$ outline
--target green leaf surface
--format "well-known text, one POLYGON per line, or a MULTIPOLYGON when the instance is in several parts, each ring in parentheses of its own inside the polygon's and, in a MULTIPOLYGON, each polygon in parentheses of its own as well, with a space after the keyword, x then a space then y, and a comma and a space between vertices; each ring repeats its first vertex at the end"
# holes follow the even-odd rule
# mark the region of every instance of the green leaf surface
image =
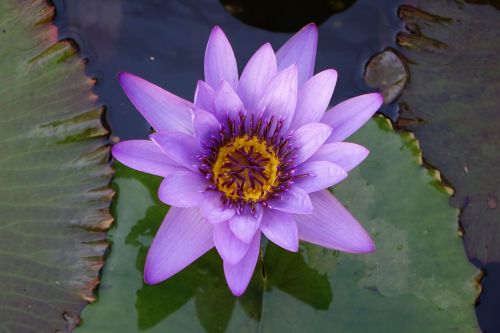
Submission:
POLYGON ((109 148, 104 145, 105 130, 100 121, 102 110, 95 108, 95 97, 91 91, 94 82, 84 75, 84 63, 76 54, 76 49, 67 41, 57 42, 57 29, 50 23, 54 12, 43 0, 28 1, 0 0, 0 268, 0 332, 68 332, 78 323, 80 310, 90 301, 94 300, 93 290, 98 282, 98 274, 107 245, 105 232, 112 220, 108 209, 112 193, 108 186, 112 171, 107 160, 109 148))
POLYGON ((264 241, 262 256, 247 292, 240 298, 233 297, 225 283, 220 260, 216 252, 212 251, 172 278, 156 286, 146 286, 141 279, 146 252, 167 210, 156 198, 159 178, 137 172, 118 164, 115 182, 118 193, 114 206, 117 225, 109 234, 114 246, 104 269, 99 301, 87 307, 82 314, 83 324, 75 330, 79 333, 110 332, 302 332, 397 333, 426 332, 479 332, 474 313, 474 303, 478 292, 475 277, 478 272, 467 260, 457 229, 458 211, 448 206, 449 192, 441 184, 438 173, 422 168, 418 146, 412 135, 396 135, 386 120, 379 118, 367 124, 352 140, 368 146, 372 153, 361 167, 351 172, 350 177, 335 189, 335 193, 362 222, 374 237, 378 249, 374 254, 358 255, 346 254, 303 243, 299 253, 290 253, 264 241))
POLYGON ((376 73, 390 73, 385 77, 395 77, 401 73, 401 63, 410 70, 409 83, 398 101, 400 109, 399 127, 414 132, 421 145, 425 161, 437 168, 456 191, 451 204, 462 209, 459 223, 463 226, 466 250, 469 256, 486 264, 490 262, 500 262, 500 157, 500 56, 500 19, 499 2, 486 0, 474 1, 419 0, 412 2, 414 6, 404 5, 400 7, 399 14, 408 30, 397 34, 400 57, 392 57, 393 61, 384 63, 380 62, 381 54, 373 58, 367 69, 367 82, 385 92, 390 92, 399 87, 376 73))

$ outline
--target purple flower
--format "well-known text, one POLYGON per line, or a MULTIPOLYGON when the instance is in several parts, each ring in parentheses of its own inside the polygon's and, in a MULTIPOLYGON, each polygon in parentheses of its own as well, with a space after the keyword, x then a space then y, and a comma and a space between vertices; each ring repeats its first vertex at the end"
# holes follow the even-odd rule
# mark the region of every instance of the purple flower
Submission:
POLYGON ((271 241, 289 251, 298 251, 299 239, 333 249, 355 253, 373 252, 375 247, 368 234, 356 220, 326 189, 345 179, 348 171, 358 165, 368 154, 368 150, 359 145, 342 141, 363 125, 382 104, 383 98, 377 93, 358 96, 341 103, 326 111, 336 83, 337 73, 331 68, 313 76, 317 39, 317 27, 310 23, 290 39, 275 54, 270 44, 265 44, 252 56, 239 77, 234 53, 223 31, 218 26, 212 30, 205 53, 205 81, 198 81, 193 103, 178 97, 147 81, 128 73, 119 73, 120 84, 132 102, 155 130, 148 140, 134 140, 118 143, 113 148, 114 157, 129 167, 165 178, 159 189, 159 198, 171 207, 152 244, 146 259, 144 279, 147 284, 158 283, 174 275, 215 246, 222 259, 227 282, 234 295, 241 295, 249 283, 258 258, 262 233, 271 241))

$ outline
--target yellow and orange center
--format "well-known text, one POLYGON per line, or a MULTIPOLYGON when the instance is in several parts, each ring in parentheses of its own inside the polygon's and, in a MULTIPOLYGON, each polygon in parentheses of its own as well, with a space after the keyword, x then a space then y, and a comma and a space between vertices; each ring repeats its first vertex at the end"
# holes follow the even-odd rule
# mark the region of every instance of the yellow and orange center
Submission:
POLYGON ((266 141, 254 136, 243 135, 233 139, 226 144, 220 147, 215 162, 212 167, 213 180, 218 190, 224 194, 227 199, 234 200, 242 200, 249 203, 263 201, 272 193, 278 182, 279 178, 279 168, 280 161, 273 147, 269 145, 266 141))

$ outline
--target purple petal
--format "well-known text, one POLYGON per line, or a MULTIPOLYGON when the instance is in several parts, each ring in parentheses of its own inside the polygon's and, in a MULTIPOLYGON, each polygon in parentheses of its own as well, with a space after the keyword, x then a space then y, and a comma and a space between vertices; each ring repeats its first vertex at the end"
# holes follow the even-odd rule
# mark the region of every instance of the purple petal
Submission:
POLYGON ((281 118, 285 120, 285 125, 283 129, 287 129, 292 120, 297 100, 297 71, 295 65, 293 65, 280 72, 270 81, 266 87, 263 95, 257 106, 257 115, 263 114, 265 118, 269 118, 274 115, 277 119, 281 118))
POLYGON ((122 163, 131 168, 144 172, 159 176, 166 177, 171 173, 176 171, 180 171, 184 169, 168 157, 154 142, 147 140, 130 140, 115 144, 112 149, 113 156, 122 163))
POLYGON ((311 123, 302 126, 295 131, 292 136, 292 144, 298 147, 297 156, 295 163, 299 164, 305 161, 316 152, 327 139, 330 135, 332 131, 331 127, 327 125, 320 123, 311 123))
POLYGON ((204 178, 199 174, 189 171, 180 171, 171 174, 162 181, 158 193, 159 199, 168 205, 180 207, 191 207, 198 206, 203 198, 203 193, 207 188, 207 184, 204 178))
POLYGON ((208 42, 205 54, 204 67, 205 81, 215 89, 219 86, 222 80, 226 80, 233 88, 237 88, 238 77, 237 64, 233 50, 227 38, 222 30, 217 26, 212 29, 208 42))
POLYGON ((254 54, 248 62, 241 75, 238 87, 238 92, 244 104, 246 109, 252 112, 255 111, 258 102, 263 94, 265 88, 268 83, 277 73, 277 65, 275 55, 270 44, 266 43, 254 54))
POLYGON ((186 133, 192 133, 191 111, 193 104, 141 78, 129 73, 122 72, 117 74, 119 82, 128 97, 142 115, 155 130, 157 132, 176 131, 186 133))
POLYGON ((303 189, 308 193, 319 191, 334 185, 340 182, 346 178, 348 174, 343 168, 327 161, 315 161, 302 164, 298 171, 301 174, 306 174, 308 175, 295 181, 295 184, 303 189))
POLYGON ((199 206, 201 213, 204 217, 209 223, 218 223, 229 220, 230 218, 234 216, 235 212, 234 208, 227 208, 222 204, 221 199, 221 194, 217 191, 208 191, 203 194, 203 200, 200 201, 199 206))
POLYGON ((257 232, 252 241, 248 251, 241 261, 234 265, 224 262, 224 271, 227 283, 230 289, 235 296, 239 296, 243 294, 247 287, 253 274, 259 254, 260 248, 260 232, 257 232))
POLYGON ((209 85, 203 81, 198 80, 194 98, 194 109, 202 109, 214 113, 214 107, 213 103, 215 96, 215 90, 209 85))
POLYGON ((198 161, 197 155, 201 153, 196 144, 194 136, 178 132, 169 132, 164 134, 154 133, 150 137, 162 150, 169 158, 181 165, 193 171, 198 171, 199 159, 198 161))
POLYGON ((229 220, 229 226, 232 232, 240 239, 245 242, 250 243, 259 228, 262 218, 263 209, 259 207, 256 213, 252 214, 247 212, 235 215, 229 220))
POLYGON ((335 199, 333 195, 326 190, 310 194, 312 200, 314 204, 314 213, 311 215, 296 215, 295 218, 298 228, 300 239, 309 242, 325 247, 353 253, 362 253, 373 252, 375 249, 375 245, 368 234, 354 217, 335 199))
POLYGON ((286 212, 290 213, 303 214, 311 214, 313 211, 313 205, 310 199, 308 194, 302 189, 297 186, 293 186, 281 194, 281 199, 273 199, 269 201, 269 208, 286 212))
POLYGON ((346 171, 349 171, 361 163, 369 154, 369 150, 362 146, 357 144, 345 142, 336 142, 322 145, 315 154, 310 157, 308 161, 329 161, 341 167, 346 171))
POLYGON ((240 112, 244 112, 244 107, 242 102, 237 94, 231 86, 226 81, 222 81, 219 87, 216 92, 214 102, 215 109, 215 113, 218 119, 222 121, 228 117, 228 116, 233 119, 238 119, 240 112))
POLYGON ((166 217, 156 235, 154 239, 147 255, 144 272, 144 281, 148 284, 156 284, 170 277, 180 271, 213 247, 213 226, 205 222, 199 213, 197 209, 171 207, 166 217))
POLYGON ((242 241, 237 237, 233 233, 230 229, 228 221, 214 225, 214 243, 217 250, 224 262, 231 264, 236 264, 241 261, 243 257, 247 252, 249 248, 250 244, 242 241))
POLYGON ((198 146, 200 150, 204 149, 204 144, 211 142, 211 136, 215 136, 219 134, 221 126, 218 120, 213 114, 206 111, 200 109, 196 109, 194 113, 194 117, 193 122, 195 133, 195 139, 198 146))
POLYGON ((333 130, 331 135, 327 142, 327 143, 332 142, 342 141, 358 130, 361 126, 365 124, 380 107, 383 103, 383 96, 378 93, 371 93, 369 94, 361 95, 347 100, 335 106, 325 113, 321 121, 322 122, 331 126, 333 130))
POLYGON ((293 214, 276 211, 269 209, 265 209, 262 222, 260 229, 269 240, 285 249, 296 253, 298 250, 299 243, 297 226, 294 220, 293 214))
POLYGON ((280 71, 288 67, 293 64, 297 64, 298 74, 298 84, 300 86, 312 76, 314 69, 318 36, 318 32, 315 23, 310 23, 304 27, 287 41, 278 51, 276 55, 278 66, 278 70, 280 71))
POLYGON ((297 105, 292 123, 290 128, 297 128, 308 123, 312 123, 319 122, 328 106, 334 90, 337 79, 337 72, 331 68, 317 74, 304 83, 304 85, 299 88, 297 101, 297 105))

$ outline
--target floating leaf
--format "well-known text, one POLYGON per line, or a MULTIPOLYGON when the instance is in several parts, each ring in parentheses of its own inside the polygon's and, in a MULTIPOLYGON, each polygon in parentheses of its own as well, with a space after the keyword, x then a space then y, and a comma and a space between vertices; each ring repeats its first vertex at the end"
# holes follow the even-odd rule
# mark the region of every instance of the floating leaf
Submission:
POLYGON ((67 41, 57 41, 57 29, 50 23, 54 12, 43 0, 27 1, 0 0, 0 249, 0 332, 68 332, 79 322, 79 313, 88 302, 94 300, 93 289, 99 283, 98 274, 107 245, 105 232, 112 220, 108 210, 112 193, 108 186, 112 171, 107 162, 108 152, 103 136, 107 133, 100 121, 102 109, 95 109, 95 97, 91 92, 93 81, 84 75, 84 63, 76 54, 76 49, 67 41))
POLYGON ((400 95, 408 81, 408 71, 406 65, 398 54, 393 49, 388 49, 371 58, 365 70, 365 80, 368 85, 374 88, 378 88, 384 97, 384 103, 388 104, 392 102, 400 95))
MULTIPOLYGON (((415 133, 421 144, 424 157, 429 164, 439 169, 456 191, 452 200, 454 206, 463 209, 460 215, 460 223, 465 231, 465 244, 468 256, 485 264, 491 262, 500 262, 500 204, 500 116, 500 57, 500 12, 492 6, 468 4, 474 2, 499 4, 494 1, 451 1, 417 0, 414 6, 402 5, 399 10, 400 17, 406 22, 407 31, 397 34, 397 42, 411 73, 410 83, 399 99, 400 111, 399 126, 415 133)), ((385 67, 384 71, 399 73, 400 59, 385 67)), ((382 81, 371 84, 388 89, 382 81)), ((371 63, 369 67, 381 67, 376 63, 371 63)))
POLYGON ((420 152, 413 135, 396 135, 384 119, 380 118, 366 125, 352 140, 368 146, 372 153, 360 168, 354 170, 348 179, 335 188, 335 193, 363 223, 374 237, 378 250, 370 255, 350 255, 303 243, 299 253, 290 253, 271 244, 266 245, 248 290, 240 299, 232 296, 224 280, 221 261, 214 250, 175 276, 156 286, 143 285, 142 272, 146 252, 167 210, 157 199, 157 189, 160 179, 118 165, 115 181, 119 193, 114 207, 118 226, 110 232, 113 242, 113 250, 104 269, 99 301, 87 307, 82 315, 83 321, 77 332, 272 332, 421 332, 424 322, 426 332, 478 332, 474 311, 474 303, 477 293, 475 278, 477 271, 467 260, 457 229, 458 210, 448 207, 449 191, 441 185, 438 173, 421 167, 420 152))

